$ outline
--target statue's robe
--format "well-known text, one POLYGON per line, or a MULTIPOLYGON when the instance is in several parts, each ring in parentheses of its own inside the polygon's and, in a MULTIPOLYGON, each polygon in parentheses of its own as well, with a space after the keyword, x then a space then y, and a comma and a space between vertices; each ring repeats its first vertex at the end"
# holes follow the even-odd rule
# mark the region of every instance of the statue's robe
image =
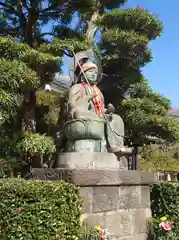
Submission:
POLYGON ((105 114, 106 111, 104 102, 104 98, 102 93, 99 88, 95 85, 92 86, 86 83, 80 83, 72 86, 69 92, 69 99, 68 103, 69 113, 69 118, 74 119, 82 119, 101 120, 99 121, 104 120, 106 123, 106 127, 105 131, 107 144, 108 145, 108 149, 113 152, 118 152, 123 147, 124 129, 124 124, 122 119, 119 115, 113 114, 105 114), (90 97, 90 94, 95 92, 96 93, 96 97, 90 97))

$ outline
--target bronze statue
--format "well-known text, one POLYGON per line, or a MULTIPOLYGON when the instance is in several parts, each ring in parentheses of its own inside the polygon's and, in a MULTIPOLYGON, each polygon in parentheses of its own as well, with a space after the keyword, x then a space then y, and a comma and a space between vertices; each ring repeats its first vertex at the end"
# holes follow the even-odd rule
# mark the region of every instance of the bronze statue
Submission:
POLYGON ((75 55, 71 63, 70 69, 70 73, 68 77, 58 75, 52 83, 52 88, 54 82, 55 90, 61 92, 61 90, 57 90, 57 85, 65 87, 65 83, 68 89, 68 100, 66 106, 66 116, 59 139, 61 139, 61 149, 65 152, 92 152, 107 152, 114 153, 118 155, 125 152, 126 153, 123 142, 124 136, 124 124, 122 118, 118 115, 115 114, 115 109, 112 104, 108 104, 106 109, 103 94, 97 86, 101 77, 101 66, 89 61, 90 58, 94 57, 93 51, 89 50, 75 55), (70 79, 72 79, 72 83, 71 86, 69 85, 70 79))
POLYGON ((74 79, 73 84, 69 91, 67 107, 67 120, 64 125, 64 133, 67 140, 65 150, 65 152, 105 152, 120 153, 123 149, 124 127, 124 123, 120 116, 115 114, 115 110, 112 104, 110 104, 105 108, 104 98, 102 93, 97 86, 100 77, 100 73, 99 68, 95 63, 89 62, 85 56, 81 58, 76 60, 76 65, 74 68, 74 79))
POLYGON ((104 97, 98 86, 101 79, 101 65, 88 61, 94 57, 94 52, 90 50, 75 54, 71 62, 69 76, 62 76, 58 73, 56 73, 53 80, 50 85, 46 85, 44 89, 60 94, 64 100, 60 110, 59 127, 60 130, 57 134, 57 148, 58 152, 55 167, 73 169, 80 168, 117 169, 128 169, 127 159, 125 156, 132 153, 132 149, 124 147, 124 124, 122 119, 119 115, 115 114, 115 109, 113 105, 109 104, 105 107, 104 97))

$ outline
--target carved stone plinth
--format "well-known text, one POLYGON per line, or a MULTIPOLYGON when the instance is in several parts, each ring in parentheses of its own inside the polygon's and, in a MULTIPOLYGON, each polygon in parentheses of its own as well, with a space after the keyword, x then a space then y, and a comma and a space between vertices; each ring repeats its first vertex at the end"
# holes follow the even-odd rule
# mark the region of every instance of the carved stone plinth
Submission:
POLYGON ((84 153, 101 152, 107 152, 106 144, 106 140, 105 139, 101 140, 96 140, 88 139, 90 140, 85 140, 67 141, 65 148, 65 152, 77 152, 84 153))

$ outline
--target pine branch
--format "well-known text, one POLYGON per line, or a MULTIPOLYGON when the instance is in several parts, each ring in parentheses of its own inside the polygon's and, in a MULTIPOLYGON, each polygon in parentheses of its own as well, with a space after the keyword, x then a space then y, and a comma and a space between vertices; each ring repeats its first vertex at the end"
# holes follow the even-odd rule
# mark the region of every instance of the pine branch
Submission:
POLYGON ((14 37, 21 36, 20 27, 14 28, 11 27, 7 28, 7 27, 3 29, 0 29, 0 34, 1 36, 5 36, 10 35, 14 37))
POLYGON ((55 67, 55 71, 57 70, 59 66, 59 62, 60 58, 58 57, 54 57, 53 55, 45 53, 40 52, 36 50, 35 50, 26 44, 20 43, 19 43, 11 38, 5 37, 0 37, 0 53, 1 57, 5 57, 7 59, 17 59, 24 62, 33 69, 34 69, 38 71, 47 70, 51 69, 53 71, 55 67))
POLYGON ((63 11, 69 8, 71 3, 74 1, 70 1, 63 3, 65 4, 61 4, 63 5, 59 7, 59 5, 60 5, 58 1, 57 2, 53 4, 49 7, 42 10, 39 12, 42 14, 46 13, 55 9, 58 9, 58 11, 63 11))
POLYGON ((61 16, 63 16, 65 11, 68 10, 68 12, 70 8, 70 4, 74 1, 70 2, 72 1, 67 1, 69 2, 66 2, 60 6, 59 7, 59 3, 58 2, 51 5, 51 6, 40 11, 39 12, 39 17, 43 17, 46 16, 44 17, 55 16, 53 15, 58 14, 59 18, 61 14, 61 16))
POLYGON ((25 36, 26 25, 27 21, 25 15, 23 13, 22 9, 23 5, 21 1, 20 1, 18 5, 13 6, 10 4, 2 2, 0 2, 0 6, 3 6, 5 9, 4 10, 9 13, 12 13, 19 17, 20 25, 21 28, 24 36, 25 36))
POLYGON ((16 8, 11 5, 12 4, 5 3, 1 1, 0 4, 0 6, 4 7, 5 9, 6 7, 6 11, 10 10, 14 13, 18 13, 17 12, 16 8))

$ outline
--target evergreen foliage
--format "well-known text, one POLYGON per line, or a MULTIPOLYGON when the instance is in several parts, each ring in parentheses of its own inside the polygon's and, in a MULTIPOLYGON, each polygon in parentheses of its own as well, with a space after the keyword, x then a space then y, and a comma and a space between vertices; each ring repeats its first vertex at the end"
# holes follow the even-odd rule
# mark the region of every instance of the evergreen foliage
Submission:
POLYGON ((156 172, 156 171, 165 172, 178 172, 179 170, 178 163, 179 155, 179 151, 178 146, 172 146, 158 145, 152 144, 154 145, 149 145, 143 146, 140 150, 140 162, 139 166, 141 170, 148 170, 156 172))
POLYGON ((116 9, 112 11, 104 13, 96 22, 101 31, 101 39, 99 44, 101 52, 103 69, 106 76, 107 87, 103 83, 102 85, 107 101, 112 102, 115 106, 118 112, 122 117, 124 119, 126 131, 126 144, 131 145, 142 145, 149 142, 149 136, 160 138, 169 142, 176 142, 179 138, 179 124, 176 119, 168 117, 168 111, 171 107, 171 101, 158 93, 154 93, 140 70, 152 60, 152 54, 149 45, 150 41, 154 40, 162 34, 163 24, 156 16, 151 14, 146 10, 139 7, 134 9, 116 9))
POLYGON ((151 227, 153 238, 155 240, 174 240, 179 238, 179 224, 178 220, 179 210, 178 212, 179 206, 179 187, 178 183, 172 184, 174 183, 161 183, 159 184, 155 184, 151 189, 151 198, 152 202, 151 206, 152 212, 151 227), (165 224, 169 226, 168 230, 161 226, 165 226, 165 224))
POLYGON ((80 197, 78 188, 71 184, 66 183, 62 181, 58 181, 54 182, 50 181, 27 181, 13 178, 11 179, 0 180, 0 221, 0 235, 1 239, 14 240, 18 240, 20 239, 25 240, 29 239, 37 240, 42 239, 40 240, 52 239, 50 240, 68 239, 72 240, 81 239, 81 225, 80 221, 82 202, 80 197))
POLYGON ((1 107, 0 112, 1 143, 3 150, 0 154, 4 166, 12 167, 12 163, 16 158, 18 163, 16 167, 22 169, 25 163, 34 166, 39 166, 47 157, 51 158, 55 150, 54 137, 55 130, 58 129, 58 120, 61 102, 63 96, 53 96, 43 91, 44 85, 52 80, 53 74, 57 72, 61 72, 62 60, 64 53, 69 56, 73 56, 73 51, 79 51, 87 45, 84 38, 78 35, 79 41, 75 35, 75 31, 69 28, 69 23, 71 22, 73 14, 80 5, 80 1, 9 1, 0 1, 0 69, 1 73, 0 90, 1 107), (51 29, 46 32, 42 28, 48 23, 51 29), (64 28, 68 34, 64 35, 64 28), (71 35, 72 31, 74 34, 72 39, 71 35))

